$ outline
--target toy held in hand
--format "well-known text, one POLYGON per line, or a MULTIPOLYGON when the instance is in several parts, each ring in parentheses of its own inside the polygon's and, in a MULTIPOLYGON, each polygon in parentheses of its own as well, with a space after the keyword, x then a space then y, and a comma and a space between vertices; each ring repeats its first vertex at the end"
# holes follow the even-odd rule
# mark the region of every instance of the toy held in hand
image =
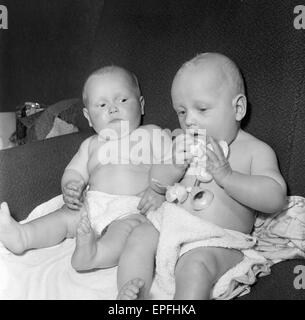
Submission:
MULTIPOLYGON (((212 145, 208 143, 207 145, 205 139, 198 139, 198 143, 192 146, 191 148, 191 152, 194 156, 191 165, 190 165, 193 171, 191 171, 195 174, 198 181, 206 183, 212 181, 213 177, 206 169, 206 164, 207 158, 205 149, 208 148, 213 151, 214 151, 212 145)), ((228 157, 229 149, 228 145, 225 140, 220 140, 219 144, 223 151, 224 155, 226 158, 228 157)))
POLYGON ((207 208, 211 203, 215 195, 209 190, 200 188, 196 186, 192 187, 186 187, 178 183, 176 183, 172 186, 167 187, 166 198, 167 202, 176 202, 179 204, 183 204, 187 199, 190 195, 191 206, 194 211, 200 211, 207 208))
POLYGON ((169 186, 168 185, 165 197, 166 195, 166 200, 169 202, 174 202, 176 199, 179 203, 183 203, 186 200, 188 196, 188 192, 190 192, 189 187, 188 189, 184 186, 178 183, 176 183, 172 186, 169 186))

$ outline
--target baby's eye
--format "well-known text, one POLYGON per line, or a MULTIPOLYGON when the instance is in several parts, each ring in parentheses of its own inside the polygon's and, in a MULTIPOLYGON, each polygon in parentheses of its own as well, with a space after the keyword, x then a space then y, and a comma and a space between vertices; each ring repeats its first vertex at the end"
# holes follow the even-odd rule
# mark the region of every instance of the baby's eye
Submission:
POLYGON ((181 111, 177 111, 178 116, 183 116, 187 113, 183 110, 179 110, 181 111))
POLYGON ((205 106, 197 105, 196 108, 199 112, 205 112, 207 109, 205 106))
POLYGON ((106 103, 102 103, 98 105, 100 106, 98 107, 102 107, 102 108, 106 107, 106 103))
POLYGON ((120 101, 120 103, 124 103, 127 102, 127 98, 121 98, 120 101))

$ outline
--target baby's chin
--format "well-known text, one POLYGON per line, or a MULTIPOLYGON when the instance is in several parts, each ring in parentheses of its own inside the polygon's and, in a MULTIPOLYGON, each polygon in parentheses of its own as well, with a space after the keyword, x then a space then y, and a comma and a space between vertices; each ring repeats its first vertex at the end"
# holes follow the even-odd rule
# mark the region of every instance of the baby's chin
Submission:
POLYGON ((107 124, 107 126, 102 129, 98 132, 99 137, 103 139, 104 140, 118 140, 130 134, 132 131, 136 129, 136 126, 131 123, 130 122, 125 120, 115 119, 107 124))

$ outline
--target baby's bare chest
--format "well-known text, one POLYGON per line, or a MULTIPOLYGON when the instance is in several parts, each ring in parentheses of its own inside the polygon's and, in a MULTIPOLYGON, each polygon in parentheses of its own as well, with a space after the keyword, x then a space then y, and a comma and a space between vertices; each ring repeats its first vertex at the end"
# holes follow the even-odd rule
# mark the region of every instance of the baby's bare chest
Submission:
POLYGON ((133 170, 137 171, 137 169, 141 171, 141 167, 150 167, 152 162, 152 154, 150 144, 142 144, 140 145, 135 142, 131 141, 121 140, 114 141, 100 142, 96 143, 92 149, 90 150, 88 162, 88 171, 91 173, 98 169, 102 167, 111 167, 115 166, 127 168, 128 167, 133 168, 133 170))

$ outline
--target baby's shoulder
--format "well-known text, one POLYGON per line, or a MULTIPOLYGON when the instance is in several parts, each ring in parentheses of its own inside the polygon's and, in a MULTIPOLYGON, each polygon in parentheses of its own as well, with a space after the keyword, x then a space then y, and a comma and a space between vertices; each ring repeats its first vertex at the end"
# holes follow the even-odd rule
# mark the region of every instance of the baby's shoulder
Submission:
POLYGON ((144 130, 150 133, 150 134, 153 133, 154 130, 162 130, 159 126, 152 124, 146 124, 148 125, 143 125, 137 128, 143 130, 144 130))
POLYGON ((96 145, 98 141, 98 135, 96 134, 93 135, 85 139, 81 144, 80 149, 89 153, 90 155, 90 152, 96 145))
POLYGON ((243 131, 242 130, 238 140, 238 144, 240 148, 246 152, 247 152, 252 155, 263 154, 274 154, 274 152, 272 148, 265 142, 259 139, 253 135, 247 132, 243 131))

